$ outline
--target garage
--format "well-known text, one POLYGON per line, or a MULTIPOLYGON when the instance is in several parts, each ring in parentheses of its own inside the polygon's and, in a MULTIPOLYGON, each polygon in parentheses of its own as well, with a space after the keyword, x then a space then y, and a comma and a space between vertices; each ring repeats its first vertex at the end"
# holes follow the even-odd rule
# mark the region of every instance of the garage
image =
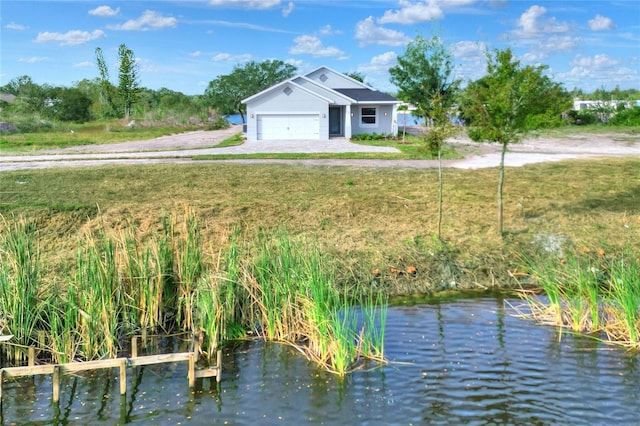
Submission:
POLYGON ((320 122, 318 114, 300 114, 296 115, 257 115, 257 140, 318 140, 320 137, 320 122))

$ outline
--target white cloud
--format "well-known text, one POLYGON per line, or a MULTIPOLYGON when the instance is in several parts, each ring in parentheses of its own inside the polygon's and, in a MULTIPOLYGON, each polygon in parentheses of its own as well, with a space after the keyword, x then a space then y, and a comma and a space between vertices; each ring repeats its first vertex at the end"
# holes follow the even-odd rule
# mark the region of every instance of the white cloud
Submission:
POLYGON ((252 54, 238 54, 222 53, 218 53, 212 57, 212 61, 217 62, 227 62, 240 63, 247 62, 252 59, 252 54))
POLYGON ((617 28, 613 22, 610 18, 597 14, 594 19, 589 20, 588 23, 589 27, 592 31, 596 31, 611 30, 617 28))
POLYGON ((177 19, 173 17, 167 17, 163 16, 157 12, 149 10, 145 10, 140 18, 128 21, 123 24, 108 26, 107 28, 115 30, 133 30, 146 31, 151 29, 155 30, 165 28, 174 28, 177 24, 177 19))
POLYGON ((268 9, 277 6, 282 2, 279 0, 210 0, 209 4, 216 6, 239 6, 248 8, 253 9, 268 9))
POLYGON ((383 74, 387 73, 389 69, 396 64, 397 55, 394 51, 389 51, 382 54, 373 57, 369 63, 365 64, 359 65, 357 71, 368 74, 383 74))
POLYGON ((538 64, 539 63, 544 59, 548 57, 547 53, 546 52, 538 51, 530 51, 520 56, 520 58, 523 62, 528 63, 538 64))
POLYGON ((112 9, 110 6, 104 5, 96 7, 88 12, 91 15, 105 17, 110 17, 118 15, 120 8, 112 9))
POLYGON ((454 71, 454 78, 465 80, 475 80, 481 77, 486 72, 486 52, 487 48, 486 43, 474 41, 461 41, 451 45, 449 50, 451 54, 456 60, 454 71))
POLYGON ((444 18, 444 13, 438 4, 433 0, 412 3, 406 0, 400 0, 399 3, 401 9, 393 11, 387 10, 382 17, 376 21, 380 24, 391 23, 408 24, 412 24, 430 21, 444 18))
POLYGON ((296 32, 281 28, 263 26, 244 22, 236 22, 221 20, 207 20, 200 23, 208 25, 227 27, 232 28, 241 28, 258 31, 269 32, 281 33, 292 34, 297 34, 296 32))
POLYGON ((7 29, 14 30, 25 30, 27 27, 24 26, 16 23, 15 22, 11 22, 5 25, 6 30, 7 29))
POLYGON ((593 56, 576 56, 571 63, 572 67, 571 70, 565 73, 561 73, 557 76, 569 87, 579 87, 584 90, 591 91, 602 87, 613 88, 614 82, 637 82, 640 77, 637 69, 632 69, 623 65, 622 61, 611 57, 606 54, 597 54, 593 56))
POLYGON ((189 56, 194 58, 199 57, 203 54, 202 53, 201 51, 196 51, 189 53, 189 56))
POLYGON ((543 50, 548 53, 555 52, 568 52, 574 50, 578 46, 580 39, 576 37, 570 36, 553 36, 546 39, 540 41, 539 48, 543 50))
POLYGON ((411 39, 401 32, 376 26, 371 16, 366 19, 356 24, 355 37, 361 47, 371 44, 377 44, 393 46, 400 46, 405 45, 411 41, 411 39))
POLYGON ((135 64, 141 72, 154 73, 161 72, 161 70, 152 60, 136 57, 135 60, 135 64))
POLYGON ((305 69, 312 69, 311 65, 300 59, 296 59, 290 58, 286 60, 285 59, 285 63, 295 66, 298 70, 305 69))
POLYGON ((33 56, 35 57, 24 58, 20 58, 19 57, 18 62, 24 63, 28 63, 31 64, 46 61, 50 60, 49 59, 48 57, 37 57, 33 56))
POLYGON ((318 37, 311 35, 302 35, 294 38, 295 45, 289 49, 289 54, 308 54, 317 57, 335 57, 338 59, 346 59, 348 58, 343 51, 335 47, 328 46, 328 47, 323 46, 322 42, 318 37))
POLYGON ((619 66, 620 61, 610 57, 606 54, 597 54, 592 57, 586 57, 579 55, 575 57, 571 63, 572 66, 587 68, 595 70, 599 70, 610 69, 619 66))
POLYGON ((342 34, 342 32, 338 30, 333 29, 331 25, 327 24, 319 29, 317 33, 321 35, 333 35, 342 34))
POLYGON ((569 25, 565 23, 558 23, 555 17, 549 18, 545 20, 543 18, 547 11, 543 6, 534 5, 525 11, 520 17, 517 23, 518 29, 513 31, 513 35, 524 38, 532 38, 541 35, 547 35, 553 33, 560 33, 569 31, 569 25))
POLYGON ((61 46, 70 45, 77 45, 84 44, 90 41, 106 37, 105 33, 101 30, 95 30, 91 32, 77 30, 73 30, 66 33, 44 32, 39 33, 35 41, 39 43, 52 41, 59 42, 61 46))
POLYGON ((73 67, 78 68, 90 68, 94 67, 95 64, 93 62, 89 61, 84 61, 74 64, 73 63, 73 67))
POLYGON ((485 43, 481 42, 473 41, 461 41, 455 43, 450 46, 450 50, 453 57, 463 60, 469 60, 471 59, 475 60, 479 58, 485 60, 485 53, 487 49, 485 43))
POLYGON ((288 17, 293 11, 295 7, 295 5, 293 2, 289 2, 282 10, 282 14, 284 17, 288 17))

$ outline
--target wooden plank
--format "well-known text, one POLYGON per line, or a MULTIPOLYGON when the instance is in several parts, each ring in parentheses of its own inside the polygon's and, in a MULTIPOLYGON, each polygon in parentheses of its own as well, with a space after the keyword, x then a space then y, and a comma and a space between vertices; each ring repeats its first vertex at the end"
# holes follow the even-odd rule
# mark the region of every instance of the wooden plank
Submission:
POLYGON ((200 378, 217 377, 218 375, 218 371, 217 367, 210 367, 208 368, 195 370, 195 376, 196 378, 200 378))
POLYGON ((14 367, 9 367, 2 369, 6 377, 18 377, 38 375, 45 374, 53 374, 54 369, 56 365, 40 365, 36 366, 32 366, 14 367))
POLYGON ((121 360, 126 360, 126 358, 118 358, 114 359, 110 359, 100 360, 81 362, 75 362, 58 365, 64 373, 71 372, 78 372, 90 370, 109 368, 119 368, 121 360))
POLYGON ((184 353, 164 354, 158 355, 142 356, 135 358, 129 358, 129 366, 140 366, 158 364, 170 362, 189 361, 189 356, 193 353, 189 352, 184 353))

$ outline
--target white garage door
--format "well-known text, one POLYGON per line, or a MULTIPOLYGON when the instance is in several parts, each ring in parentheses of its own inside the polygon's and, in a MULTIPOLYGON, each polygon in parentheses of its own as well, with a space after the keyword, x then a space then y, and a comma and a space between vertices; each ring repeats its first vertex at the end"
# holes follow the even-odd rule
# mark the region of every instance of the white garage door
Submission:
POLYGON ((275 140, 279 139, 286 140, 298 139, 302 140, 309 139, 319 139, 319 116, 316 114, 307 114, 303 115, 258 115, 257 122, 257 140, 275 140))

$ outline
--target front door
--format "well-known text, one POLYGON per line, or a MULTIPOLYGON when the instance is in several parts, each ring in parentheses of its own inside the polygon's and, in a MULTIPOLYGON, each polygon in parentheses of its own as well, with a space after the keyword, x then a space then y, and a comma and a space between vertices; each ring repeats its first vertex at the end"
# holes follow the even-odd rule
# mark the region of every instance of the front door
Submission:
POLYGON ((343 134, 342 132, 341 107, 329 107, 329 136, 340 136, 343 134))

